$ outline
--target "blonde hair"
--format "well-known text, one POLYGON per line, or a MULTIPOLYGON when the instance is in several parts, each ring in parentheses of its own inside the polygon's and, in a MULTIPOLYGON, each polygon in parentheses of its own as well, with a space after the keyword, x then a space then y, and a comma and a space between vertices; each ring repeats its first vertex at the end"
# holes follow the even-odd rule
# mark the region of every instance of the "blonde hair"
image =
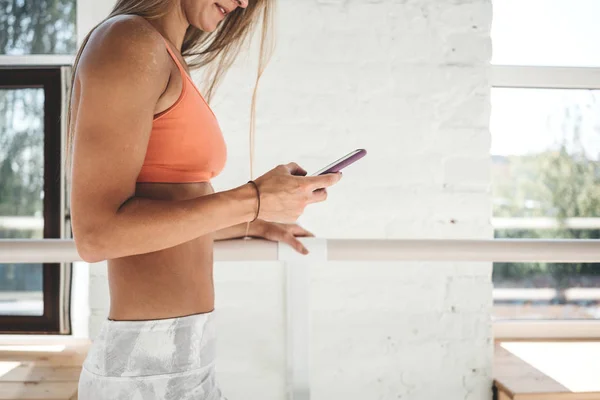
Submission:
MULTIPOLYGON (((235 60, 240 51, 248 42, 258 22, 262 19, 258 68, 251 104, 250 123, 250 175, 253 180, 254 148, 254 142, 256 119, 256 100, 258 84, 273 51, 274 42, 272 29, 274 9, 274 0, 254 0, 245 8, 238 8, 229 15, 214 32, 204 32, 190 25, 185 35, 181 51, 183 57, 187 59, 190 70, 194 70, 205 67, 205 78, 202 91, 206 101, 210 102, 223 78, 235 60)), ((122 15, 137 15, 149 20, 158 19, 169 13, 173 4, 172 0, 118 0, 109 16, 93 28, 83 40, 74 62, 67 115, 67 148, 66 155, 68 176, 70 176, 70 170, 71 152, 74 139, 71 124, 71 103, 75 80, 76 71, 84 48, 94 30, 105 21, 115 16, 122 15)))

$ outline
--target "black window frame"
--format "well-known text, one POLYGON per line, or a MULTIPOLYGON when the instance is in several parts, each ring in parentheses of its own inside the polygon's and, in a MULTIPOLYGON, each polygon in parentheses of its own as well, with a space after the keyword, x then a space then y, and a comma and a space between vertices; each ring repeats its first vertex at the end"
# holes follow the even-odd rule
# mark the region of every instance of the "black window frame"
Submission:
MULTIPOLYGON (((11 89, 40 88, 44 90, 44 188, 43 211, 44 224, 43 235, 44 239, 56 239, 61 237, 61 187, 60 183, 61 173, 61 113, 63 98, 61 83, 61 67, 1 66, 0 71, 0 89, 11 89)), ((70 327, 67 332, 61 331, 61 263, 43 263, 43 300, 44 308, 42 316, 10 315, 0 315, 0 334, 70 334, 70 327)), ((68 309, 67 318, 71 314, 68 309)), ((69 320, 67 326, 71 327, 69 320)), ((65 305, 70 309, 70 304, 65 305)))

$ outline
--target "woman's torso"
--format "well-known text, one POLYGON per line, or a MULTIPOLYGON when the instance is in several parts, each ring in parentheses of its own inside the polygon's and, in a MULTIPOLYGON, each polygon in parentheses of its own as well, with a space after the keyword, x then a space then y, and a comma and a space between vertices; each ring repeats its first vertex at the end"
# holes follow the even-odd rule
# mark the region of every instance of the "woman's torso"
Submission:
MULTIPOLYGON (((110 293, 110 305, 109 318, 116 320, 158 319, 208 312, 214 309, 213 267, 213 242, 212 235, 200 237, 173 247, 155 252, 108 260, 108 277, 110 293)), ((185 200, 199 197, 213 193, 212 186, 208 183, 188 183, 182 184, 160 183, 137 183, 136 188, 136 196, 163 200, 185 200)))
MULTIPOLYGON (((213 241, 212 234, 203 236, 170 248, 154 252, 107 260, 110 297, 110 305, 109 318, 115 320, 139 320, 168 318, 208 312, 214 309, 213 269, 213 241)), ((181 183, 174 183, 168 182, 136 182, 135 196, 160 200, 186 200, 208 195, 213 193, 213 188, 209 181, 181 183)), ((179 53, 171 45, 170 54, 179 61, 179 65, 171 59, 169 82, 154 110, 155 122, 165 114, 170 113, 175 106, 179 107, 183 90, 187 87, 188 96, 200 93, 190 90, 187 74, 180 69, 186 64, 179 53)), ((169 45, 165 40, 165 52, 169 45)), ((205 115, 207 110, 201 110, 205 115)), ((196 104, 200 103, 196 97, 196 104)))

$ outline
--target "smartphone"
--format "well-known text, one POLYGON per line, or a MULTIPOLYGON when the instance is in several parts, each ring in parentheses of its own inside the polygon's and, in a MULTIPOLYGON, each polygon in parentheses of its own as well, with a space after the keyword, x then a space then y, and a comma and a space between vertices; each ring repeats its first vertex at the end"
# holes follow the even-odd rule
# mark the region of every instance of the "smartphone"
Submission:
POLYGON ((343 157, 330 164, 318 171, 311 175, 316 176, 325 174, 330 173, 334 173, 338 172, 366 155, 366 149, 358 149, 343 157))

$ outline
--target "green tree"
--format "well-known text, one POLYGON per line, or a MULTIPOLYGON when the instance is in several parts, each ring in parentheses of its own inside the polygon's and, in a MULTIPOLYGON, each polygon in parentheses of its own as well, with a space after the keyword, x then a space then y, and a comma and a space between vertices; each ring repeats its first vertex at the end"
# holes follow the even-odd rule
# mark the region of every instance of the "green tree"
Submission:
POLYGON ((76 45, 75 24, 76 0, 0 0, 0 54, 74 54, 76 45))

